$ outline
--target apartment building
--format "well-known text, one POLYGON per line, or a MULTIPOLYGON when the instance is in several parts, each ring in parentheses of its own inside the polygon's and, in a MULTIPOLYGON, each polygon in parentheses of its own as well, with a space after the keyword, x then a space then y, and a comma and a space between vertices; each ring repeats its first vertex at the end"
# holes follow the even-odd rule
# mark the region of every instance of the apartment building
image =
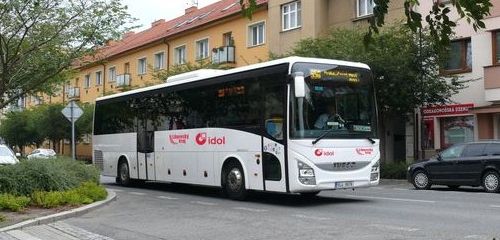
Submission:
MULTIPOLYGON (((500 4, 500 0, 491 0, 493 7, 490 11, 491 15, 485 19, 486 28, 476 32, 466 20, 460 20, 455 31, 455 36, 450 45, 449 59, 442 70, 443 74, 448 74, 458 76, 463 80, 470 80, 464 89, 452 97, 452 103, 447 105, 425 107, 418 113, 420 119, 418 135, 420 157, 428 157, 440 149, 445 148, 452 144, 477 140, 496 139, 500 138, 500 4)), ((422 1, 418 10, 425 14, 438 1, 422 1)), ((454 10, 450 19, 459 19, 458 15, 454 10)), ((450 4, 449 1, 439 1, 444 4, 450 4)))

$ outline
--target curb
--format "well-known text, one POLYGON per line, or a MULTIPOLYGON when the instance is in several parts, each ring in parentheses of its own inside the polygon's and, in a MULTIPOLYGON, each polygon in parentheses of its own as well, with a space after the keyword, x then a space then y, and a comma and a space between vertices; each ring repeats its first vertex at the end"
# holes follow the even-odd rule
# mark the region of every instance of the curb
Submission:
POLYGON ((54 214, 24 221, 19 223, 2 228, 0 228, 0 232, 3 232, 17 229, 27 227, 45 224, 50 223, 69 218, 73 217, 80 216, 90 211, 101 207, 111 202, 112 201, 116 200, 116 192, 106 189, 108 193, 107 199, 100 201, 74 209, 54 214))

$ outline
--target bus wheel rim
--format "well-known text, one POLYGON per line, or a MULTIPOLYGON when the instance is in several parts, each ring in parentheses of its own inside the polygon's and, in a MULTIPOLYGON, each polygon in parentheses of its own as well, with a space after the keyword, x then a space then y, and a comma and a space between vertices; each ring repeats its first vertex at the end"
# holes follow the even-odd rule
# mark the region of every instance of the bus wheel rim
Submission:
POLYGON ((499 181, 497 177, 493 174, 488 174, 485 179, 485 187, 489 190, 494 190, 498 188, 499 181))
POLYGON ((241 188, 243 183, 243 179, 242 174, 240 170, 235 168, 230 171, 228 177, 228 185, 232 191, 239 191, 241 188))
POLYGON ((422 173, 418 173, 415 177, 415 181, 416 185, 422 188, 426 186, 428 183, 428 176, 427 178, 426 174, 422 173))
POLYGON ((127 176, 128 170, 126 165, 122 165, 121 171, 120 172, 120 176, 122 180, 126 180, 127 178, 127 176))

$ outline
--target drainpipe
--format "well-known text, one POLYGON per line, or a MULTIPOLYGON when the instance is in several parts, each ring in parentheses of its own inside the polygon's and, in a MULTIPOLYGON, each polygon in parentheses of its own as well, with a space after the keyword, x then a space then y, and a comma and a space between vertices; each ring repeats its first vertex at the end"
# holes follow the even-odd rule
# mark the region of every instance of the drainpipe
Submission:
POLYGON ((163 42, 167 47, 167 51, 166 64, 166 68, 167 72, 169 71, 170 61, 170 46, 167 40, 167 38, 165 38, 164 37, 163 42))
POLYGON ((106 79, 106 64, 104 63, 102 64, 103 68, 103 76, 102 81, 103 79, 102 86, 102 95, 105 96, 105 91, 106 87, 105 89, 106 79))

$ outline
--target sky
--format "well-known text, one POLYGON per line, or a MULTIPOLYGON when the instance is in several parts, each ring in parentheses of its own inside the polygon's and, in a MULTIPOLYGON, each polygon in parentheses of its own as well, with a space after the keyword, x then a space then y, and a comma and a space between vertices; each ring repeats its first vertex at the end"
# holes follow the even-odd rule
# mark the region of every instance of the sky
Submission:
MULTIPOLYGON (((121 0, 123 4, 128 6, 128 12, 134 17, 138 19, 135 25, 143 25, 139 28, 133 30, 135 31, 141 31, 150 27, 152 22, 156 20, 163 19, 161 18, 168 20, 184 15, 184 11, 192 0, 121 0)), ((219 0, 198 0, 198 9, 206 6, 218 1, 219 0)))

